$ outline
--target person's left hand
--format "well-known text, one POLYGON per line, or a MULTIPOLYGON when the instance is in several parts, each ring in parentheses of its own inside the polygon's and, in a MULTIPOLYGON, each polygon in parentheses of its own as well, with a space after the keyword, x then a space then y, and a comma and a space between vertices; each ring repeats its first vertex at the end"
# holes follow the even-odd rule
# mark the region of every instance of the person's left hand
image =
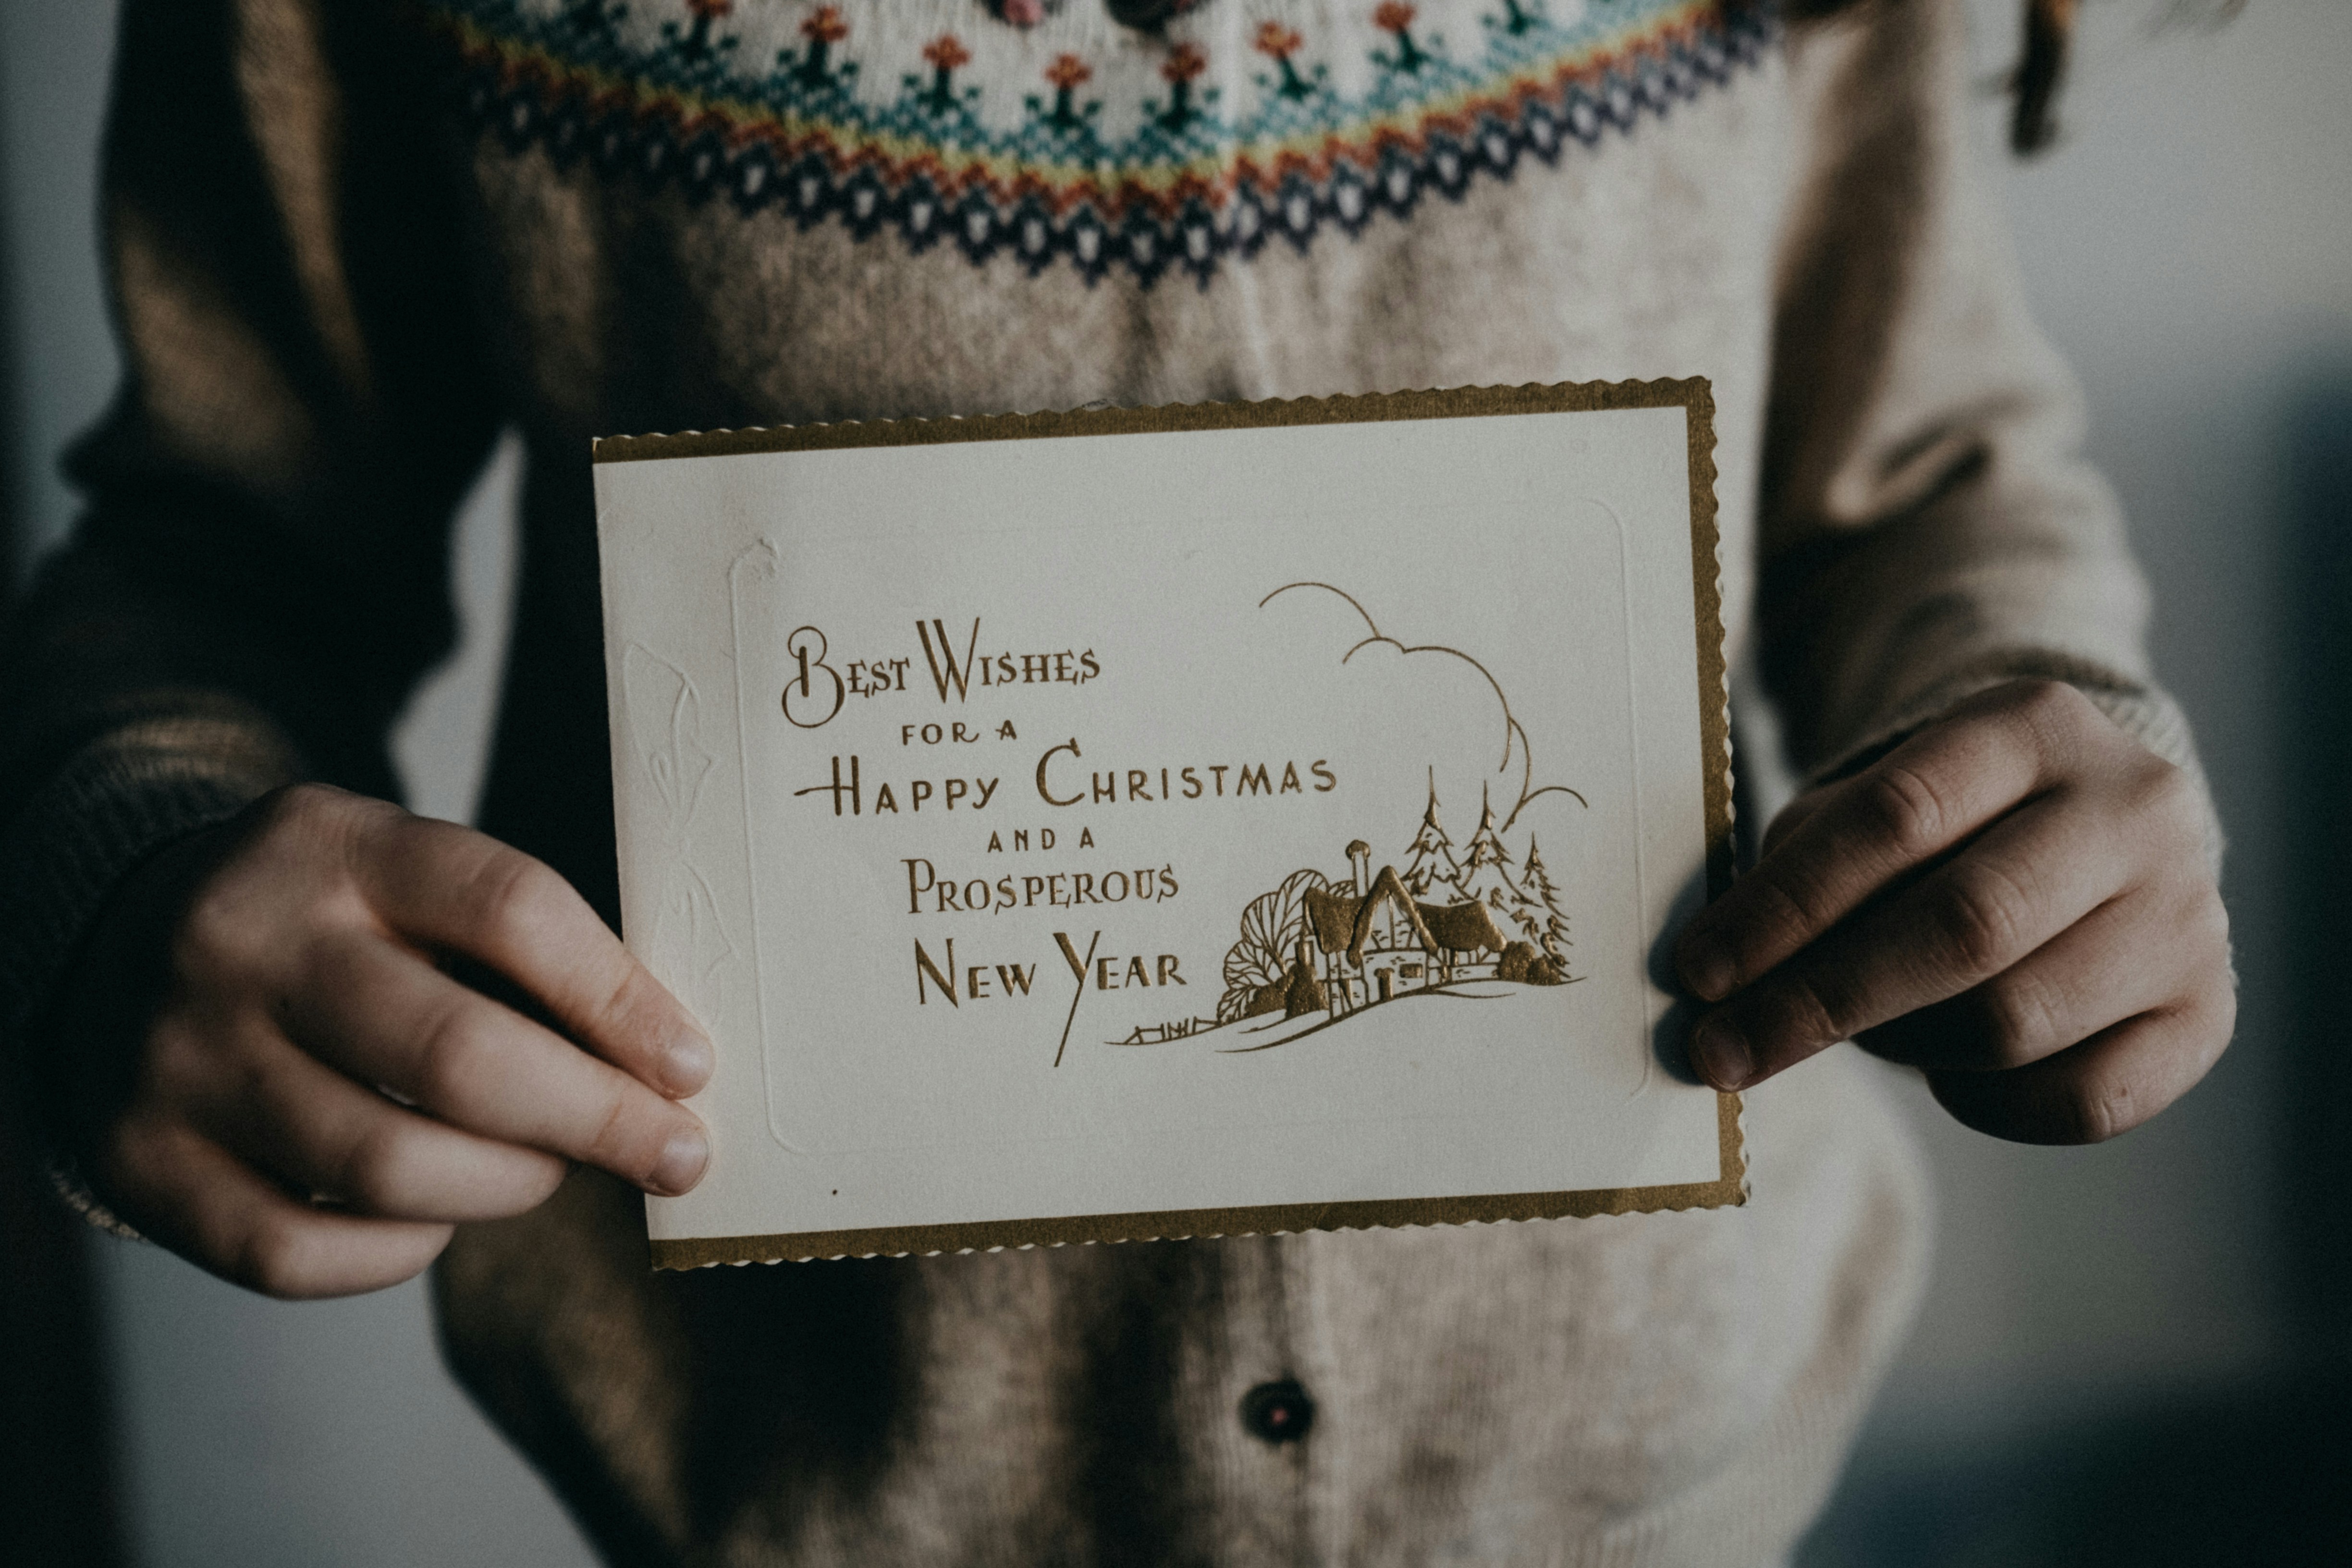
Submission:
POLYGON ((2188 776, 2125 733, 2071 686, 2019 680, 1973 698, 1862 773, 1801 795, 1773 823, 1759 863, 1685 931, 1675 952, 1682 981, 1713 1009, 1700 1019, 1691 1045, 1694 1068, 1719 1089, 1748 1087, 1849 1037, 1879 1056, 1924 1068, 1936 1098, 1962 1123, 2026 1142, 2095 1142, 2145 1121, 2197 1083, 2231 1040, 2236 1011, 2226 916, 2204 845, 2202 803, 2188 776))

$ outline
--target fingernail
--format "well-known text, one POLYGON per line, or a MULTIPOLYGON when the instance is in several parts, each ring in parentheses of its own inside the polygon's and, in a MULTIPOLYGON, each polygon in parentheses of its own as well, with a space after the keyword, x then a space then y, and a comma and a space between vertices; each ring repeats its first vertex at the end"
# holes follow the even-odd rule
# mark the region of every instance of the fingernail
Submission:
POLYGON ((1709 1002, 1719 1000, 1737 987, 1737 973, 1727 947, 1712 934, 1694 932, 1685 936, 1679 953, 1682 976, 1696 994, 1709 1002))
POLYGON ((715 1067, 715 1054, 711 1042, 698 1035, 689 1035, 672 1041, 664 1048, 662 1073, 667 1085, 675 1094, 688 1095, 697 1092, 707 1083, 715 1067))
POLYGON ((670 1138, 646 1184, 653 1191, 673 1196, 689 1190, 699 1180, 708 1163, 709 1150, 706 1135, 699 1130, 680 1131, 670 1138))
POLYGON ((1738 1027, 1724 1016, 1718 1014, 1701 1022, 1695 1034, 1691 1048, 1694 1063, 1701 1077, 1720 1089, 1734 1090, 1745 1084, 1753 1071, 1753 1058, 1748 1041, 1738 1027))

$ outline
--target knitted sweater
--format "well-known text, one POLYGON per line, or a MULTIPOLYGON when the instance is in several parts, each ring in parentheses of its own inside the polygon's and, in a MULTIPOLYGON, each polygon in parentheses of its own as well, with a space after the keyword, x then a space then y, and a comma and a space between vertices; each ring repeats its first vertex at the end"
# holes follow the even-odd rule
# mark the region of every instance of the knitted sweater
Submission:
MULTIPOLYGON (((156 847, 298 776, 393 794, 385 730, 451 639, 446 535, 452 505, 503 424, 528 446, 520 588, 482 826, 562 870, 609 917, 617 903, 587 442, 596 434, 1495 384, 1706 375, 1715 388, 1725 611, 1734 651, 1755 661, 1799 771, 1830 773, 2003 678, 2070 679, 2158 752, 2192 763, 2176 711, 2146 683, 2143 593, 2107 493, 2074 456, 2074 394, 2023 312, 2004 238, 1973 176, 1958 0, 1870 0, 1819 23, 1694 0, 1208 0, 1151 32, 1118 25, 1096 0, 132 0, 127 10, 106 170, 108 251, 131 373, 116 408, 71 459, 91 510, 12 621, 0 662, 0 1026, 36 1069, 75 1049, 43 1010, 109 889, 156 847)), ((445 1342, 458 1373, 620 1563, 1769 1563, 1818 1507, 1923 1277, 1924 1205, 1916 1159, 1868 1075, 1843 1051, 1749 1095, 1750 1203, 1718 1212, 650 1274, 635 1195, 585 1172, 531 1215, 462 1229, 437 1274, 445 1342)))

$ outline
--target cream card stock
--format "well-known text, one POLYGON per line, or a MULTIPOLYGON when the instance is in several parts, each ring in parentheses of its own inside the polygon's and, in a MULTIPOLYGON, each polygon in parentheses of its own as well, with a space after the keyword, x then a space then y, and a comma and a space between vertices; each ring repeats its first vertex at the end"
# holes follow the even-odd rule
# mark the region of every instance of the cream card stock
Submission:
POLYGON ((1727 871, 1729 814, 1707 386, 1695 381, 1557 386, 606 439, 595 450, 625 937, 714 1035, 719 1066, 694 1108, 712 1128, 710 1173, 693 1194, 647 1205, 656 1262, 665 1266, 1076 1241, 1529 1218, 1740 1202, 1738 1104, 1691 1078, 1663 961, 1666 941, 1727 871))

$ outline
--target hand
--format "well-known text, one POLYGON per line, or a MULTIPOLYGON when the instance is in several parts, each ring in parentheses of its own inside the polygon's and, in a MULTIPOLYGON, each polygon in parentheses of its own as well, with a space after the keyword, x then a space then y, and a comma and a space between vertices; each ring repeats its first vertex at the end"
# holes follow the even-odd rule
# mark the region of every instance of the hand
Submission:
POLYGON ((1684 984, 1716 1008, 1699 1021, 1692 1044, 1694 1066, 1725 1090, 1754 1084, 1849 1037, 1879 1056, 1924 1068, 1936 1098, 1962 1123, 2014 1141, 2059 1143, 2098 1142, 2147 1120, 2199 1081, 2230 1041, 2236 1010, 2225 914, 2205 850, 2201 803, 2184 774, 2136 742, 2070 686, 2020 680, 1972 699, 1861 773, 1804 794, 1774 822, 1759 865, 1685 931, 1675 953, 1684 984))
POLYGON ((550 1195, 573 1160, 603 1167, 653 1193, 681 1194, 698 1182, 709 1154, 701 1122, 672 1100, 701 1089, 714 1060, 706 1037, 564 880, 539 861, 479 834, 327 787, 295 786, 267 798, 229 824, 181 843, 132 879, 103 921, 68 989, 63 1039, 85 1059, 68 1093, 85 1174, 102 1199, 139 1230, 219 1276, 274 1296, 311 1297, 361 1292, 404 1280, 432 1262, 458 1222, 519 1215, 550 1195), (444 971, 470 961, 553 1022, 545 1026, 444 971))

